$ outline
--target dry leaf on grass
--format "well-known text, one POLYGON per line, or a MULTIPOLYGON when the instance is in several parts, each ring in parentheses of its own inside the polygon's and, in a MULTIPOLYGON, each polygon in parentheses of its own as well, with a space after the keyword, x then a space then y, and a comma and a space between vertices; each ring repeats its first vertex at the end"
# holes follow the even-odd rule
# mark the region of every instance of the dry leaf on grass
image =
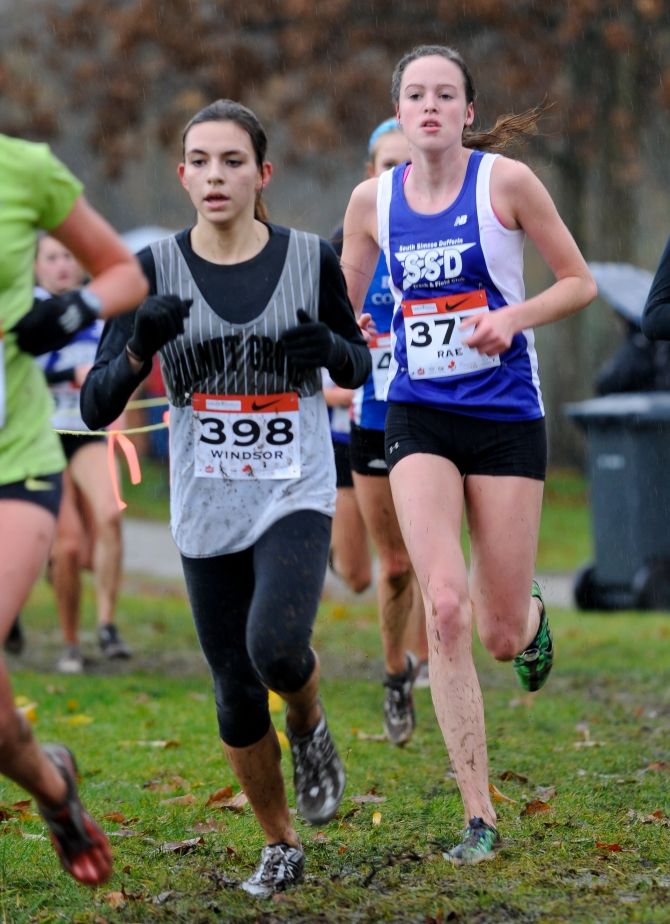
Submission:
POLYGON ((158 778, 148 781, 143 784, 143 788, 152 791, 163 793, 168 793, 176 791, 178 789, 190 789, 190 783, 179 775, 174 775, 166 778, 158 778))
POLYGON ((382 813, 378 811, 375 811, 372 816, 372 825, 377 827, 381 825, 382 817, 382 813))
POLYGON ((184 854, 192 851, 198 847, 204 844, 204 838, 201 836, 198 837, 174 842, 166 842, 160 846, 159 851, 163 853, 171 853, 184 854))
POLYGON ((594 846, 598 849, 604 850, 608 852, 621 852, 623 848, 617 843, 612 843, 612 844, 600 841, 596 841, 594 846))
POLYGON ((387 741, 387 736, 384 734, 370 734, 358 729, 352 729, 352 732, 357 740, 375 742, 383 742, 387 741))
POLYGON ((489 792, 494 802, 495 801, 502 802, 512 804, 516 804, 516 800, 513 799, 503 794, 493 783, 489 783, 489 792))
POLYGON ((233 795, 233 786, 227 786, 216 791, 209 796, 206 802, 206 806, 217 805, 230 799, 233 795))
POLYGON ((249 801, 242 790, 235 795, 218 803, 218 807, 223 810, 233 811, 239 813, 243 812, 249 801))
POLYGON ((366 794, 349 797, 351 801, 359 804, 374 803, 382 803, 386 801, 386 797, 380 796, 373 792, 370 792, 366 794))
POLYGON ((124 908, 127 902, 125 894, 121 891, 113 891, 104 894, 103 898, 106 904, 108 904, 111 908, 118 909, 124 908))
POLYGON ((176 748, 180 746, 180 742, 171 738, 170 740, 138 740, 134 742, 128 742, 139 746, 160 749, 176 748))
POLYGON ((196 801, 196 797, 190 793, 183 795, 169 798, 161 800, 161 805, 193 805, 196 801))
POLYGON ((528 778, 525 776, 515 772, 511 770, 505 770, 500 774, 499 778, 504 782, 509 781, 515 781, 524 784, 528 782, 528 778))
POLYGON ((551 806, 547 803, 538 799, 527 802, 521 811, 519 816, 527 816, 551 811, 551 806))

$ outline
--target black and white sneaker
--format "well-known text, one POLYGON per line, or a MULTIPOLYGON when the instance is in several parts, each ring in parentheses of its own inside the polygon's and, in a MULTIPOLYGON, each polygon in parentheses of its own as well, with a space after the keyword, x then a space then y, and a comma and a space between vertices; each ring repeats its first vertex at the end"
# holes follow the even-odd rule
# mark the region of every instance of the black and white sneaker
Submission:
POLYGON ((123 659, 130 658, 132 653, 123 640, 114 624, 105 624, 100 627, 98 634, 98 639, 101 650, 104 656, 109 659, 123 659))
POLYGON ((299 883, 303 877, 305 857, 301 846, 293 847, 283 842, 266 846, 262 851, 261 860, 256 870, 251 877, 241 883, 241 888, 251 895, 262 898, 269 897, 276 892, 283 891, 288 887, 299 883))
POLYGON ((395 745, 404 745, 411 738, 416 724, 413 697, 412 693, 417 671, 417 658, 410 652, 406 652, 407 664, 406 671, 399 675, 391 675, 387 674, 384 683, 385 690, 384 709, 384 729, 389 741, 395 745))
POLYGON ((302 736, 295 735, 287 725, 286 731, 291 747, 294 769, 294 781, 297 808, 302 817, 312 825, 321 825, 327 823, 336 813, 341 801, 345 785, 345 772, 326 723, 325 715, 323 711, 320 720, 312 731, 302 736))

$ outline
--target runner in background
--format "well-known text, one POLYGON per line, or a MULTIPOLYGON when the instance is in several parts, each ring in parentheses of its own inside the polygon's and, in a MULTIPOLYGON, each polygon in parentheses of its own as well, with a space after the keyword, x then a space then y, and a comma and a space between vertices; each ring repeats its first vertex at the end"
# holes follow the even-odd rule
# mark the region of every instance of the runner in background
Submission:
POLYGON ((431 691, 437 716, 463 801, 466 828, 461 841, 444 856, 458 866, 492 858, 501 843, 490 793, 483 701, 471 651, 474 624, 485 647, 497 660, 511 660, 522 688, 536 692, 546 681, 553 663, 553 643, 540 588, 533 580, 547 454, 544 415, 532 327, 561 319, 585 307, 597 293, 588 267, 543 185, 524 164, 494 153, 534 129, 538 112, 502 117, 490 131, 473 131, 475 93, 471 73, 457 51, 445 46, 419 46, 400 59, 392 77, 392 101, 410 147, 410 161, 356 187, 345 216, 342 264, 354 308, 361 309, 382 250, 387 261, 394 297, 385 445, 395 509, 423 596, 428 629, 431 691), (555 282, 535 297, 525 298, 523 278, 523 245, 527 234, 553 273, 555 282), (461 520, 467 513, 471 550, 469 575, 461 545, 461 520))
MULTIPOLYGON (((58 430, 77 431, 82 435, 62 434, 60 438, 68 465, 63 475, 63 492, 50 559, 49 574, 54 589, 65 649, 57 663, 57 671, 70 674, 83 672, 85 662, 80 643, 82 585, 81 571, 89 567, 94 574, 98 638, 102 655, 108 659, 129 658, 131 653, 121 637, 114 621, 121 575, 122 555, 121 517, 109 468, 106 438, 102 435, 84 435, 88 429, 81 418, 79 407, 80 387, 94 360, 103 325, 100 319, 77 334, 62 348, 39 357, 55 404, 52 426, 58 430)), ((69 250, 53 237, 43 234, 38 241, 35 263, 36 299, 63 294, 82 285, 85 277, 81 267, 69 250)))
MULTIPOLYGON (((138 264, 114 231, 84 199, 81 184, 43 144, 34 144, 0 134, 0 389, 0 632, 3 641, 44 568, 52 542, 60 497, 61 475, 65 462, 59 441, 50 424, 52 402, 41 370, 33 359, 37 354, 62 347, 72 335, 97 319, 125 310, 142 299, 148 289, 138 264), (76 256, 93 280, 86 287, 33 305, 33 266, 38 229, 46 229, 76 256)), ((104 833, 84 809, 77 794, 75 760, 69 750, 61 745, 39 746, 28 722, 16 708, 5 661, 0 657, 0 771, 33 796, 64 868, 80 882, 95 886, 107 880, 111 872, 111 853, 104 833)))
POLYGON ((170 404, 171 523, 180 553, 196 628, 213 677, 219 731, 225 754, 250 803, 266 841, 257 870, 241 884, 252 895, 267 897, 302 879, 305 857, 289 808, 282 775, 280 746, 268 709, 268 690, 275 690, 286 702, 286 730, 292 753, 297 810, 311 824, 324 825, 337 813, 346 779, 319 697, 319 662, 310 640, 323 586, 335 498, 335 476, 326 405, 321 388, 322 366, 340 387, 357 388, 371 371, 369 353, 349 302, 337 257, 328 243, 311 234, 268 223, 261 195, 272 175, 264 129, 252 111, 232 100, 218 100, 195 115, 184 130, 179 178, 197 213, 195 225, 150 246, 139 255, 153 293, 134 315, 120 318, 105 328, 95 364, 82 389, 82 416, 95 429, 115 419, 140 381, 148 375, 154 353, 160 350, 162 372, 170 404), (183 337, 172 338, 192 300, 192 306, 183 337))
MULTIPOLYGON (((387 405, 383 397, 390 359, 390 332, 394 301, 384 254, 380 255, 372 282, 366 294, 362 310, 372 316, 370 348, 373 362, 373 371, 365 385, 356 391, 353 402, 350 451, 356 497, 364 522, 378 554, 379 570, 376 586, 378 611, 385 665, 383 718, 386 736, 394 745, 403 745, 411 738, 415 725, 413 689, 422 661, 424 673, 427 666, 427 644, 421 596, 399 526, 393 503, 384 451, 384 433, 387 405)), ((367 175, 374 178, 409 158, 409 146, 394 117, 379 124, 371 134, 368 144, 367 175)))
POLYGON ((368 588, 372 580, 372 564, 367 532, 355 495, 350 458, 350 412, 354 390, 337 387, 327 371, 323 369, 322 374, 324 396, 329 410, 330 427, 335 461, 337 494, 335 512, 333 519, 329 564, 333 572, 355 593, 361 593, 368 588))

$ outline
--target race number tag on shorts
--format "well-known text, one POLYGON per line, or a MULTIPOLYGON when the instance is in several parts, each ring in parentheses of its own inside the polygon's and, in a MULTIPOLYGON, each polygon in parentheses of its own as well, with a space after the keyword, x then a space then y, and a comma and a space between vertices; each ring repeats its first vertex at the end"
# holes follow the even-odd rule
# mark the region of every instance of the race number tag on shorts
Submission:
POLYGON ((463 344, 463 338, 467 339, 471 332, 469 328, 461 336, 460 325, 465 318, 489 311, 485 290, 479 289, 471 292, 428 300, 402 301, 402 307, 407 347, 408 370, 411 379, 428 379, 467 374, 497 366, 501 363, 498 356, 488 357, 463 344))
POLYGON ((372 362, 372 370, 374 389, 374 396, 376 400, 384 400, 384 392, 387 380, 391 356, 391 333, 382 333, 371 337, 368 345, 370 350, 372 362))
POLYGON ((192 400, 194 416, 194 460, 196 477, 239 479, 290 479, 300 477, 299 397, 295 392, 278 394, 251 396, 194 394, 192 400))
POLYGON ((4 338, 0 329, 0 428, 4 427, 5 419, 5 378, 4 349, 4 338))

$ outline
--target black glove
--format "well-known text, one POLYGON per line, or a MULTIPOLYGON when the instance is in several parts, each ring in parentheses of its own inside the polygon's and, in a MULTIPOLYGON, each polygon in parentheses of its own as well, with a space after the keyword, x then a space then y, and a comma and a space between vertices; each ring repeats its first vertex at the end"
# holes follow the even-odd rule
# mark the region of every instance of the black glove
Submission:
POLYGON ((127 345, 128 349, 138 360, 147 362, 164 345, 184 332, 184 321, 190 310, 192 299, 183 300, 175 295, 157 295, 148 297, 138 309, 135 315, 133 333, 127 345))
POLYGON ((297 313, 299 324, 283 332, 280 338, 287 358, 298 368, 323 367, 338 369, 345 364, 347 357, 346 348, 341 338, 330 329, 324 322, 314 321, 304 309, 298 308, 297 313))
POLYGON ((74 335, 91 324, 98 316, 99 300, 91 293, 75 290, 59 296, 54 296, 44 300, 35 300, 32 309, 17 323, 13 329, 17 337, 17 343, 20 349, 35 356, 60 349, 68 343, 74 335))

